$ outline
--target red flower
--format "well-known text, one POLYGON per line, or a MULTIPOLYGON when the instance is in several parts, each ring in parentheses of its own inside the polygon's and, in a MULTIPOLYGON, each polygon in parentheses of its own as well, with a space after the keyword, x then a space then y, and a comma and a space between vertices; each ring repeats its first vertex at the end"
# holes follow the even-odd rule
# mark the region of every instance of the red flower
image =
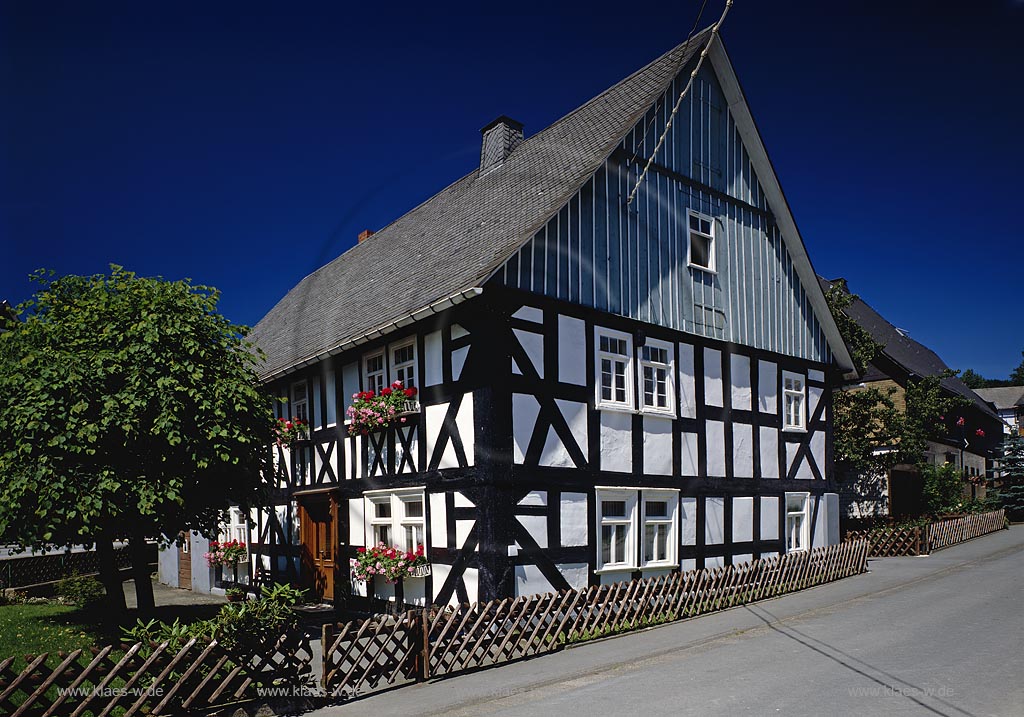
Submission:
POLYGON ((391 387, 394 389, 401 389, 403 385, 401 381, 397 380, 392 383, 391 387))
POLYGON ((416 551, 416 555, 421 557, 424 553, 424 549, 422 545, 418 546, 416 551))
POLYGON ((956 423, 957 426, 964 426, 965 422, 965 420, 962 416, 960 417, 959 417, 956 423))
POLYGON ((416 395, 417 391, 415 387, 411 387, 404 390, 404 394, 407 398, 411 398, 416 395))
POLYGON ((984 437, 985 433, 983 429, 980 428, 975 431, 976 435, 980 437, 984 437))
POLYGON ((361 553, 361 554, 366 552, 366 548, 364 547, 361 547, 357 548, 357 553, 361 553))
POLYGON ((381 390, 381 395, 385 397, 390 396, 392 392, 393 391, 389 388, 385 387, 385 388, 381 390))
POLYGON ((411 561, 415 559, 417 557, 411 552, 407 552, 405 556, 407 560, 411 561))

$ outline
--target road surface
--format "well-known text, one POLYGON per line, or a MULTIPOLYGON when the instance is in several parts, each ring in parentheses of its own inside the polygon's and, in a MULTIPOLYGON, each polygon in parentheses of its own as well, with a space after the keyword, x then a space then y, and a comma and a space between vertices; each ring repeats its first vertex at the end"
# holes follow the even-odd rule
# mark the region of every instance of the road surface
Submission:
POLYGON ((555 654, 466 675, 393 690, 315 712, 316 717, 344 717, 348 715, 601 715, 942 715, 953 717, 1024 715, 1024 608, 1021 602, 1024 573, 1024 526, 1018 526, 925 557, 872 560, 867 574, 785 597, 581 646, 555 654))

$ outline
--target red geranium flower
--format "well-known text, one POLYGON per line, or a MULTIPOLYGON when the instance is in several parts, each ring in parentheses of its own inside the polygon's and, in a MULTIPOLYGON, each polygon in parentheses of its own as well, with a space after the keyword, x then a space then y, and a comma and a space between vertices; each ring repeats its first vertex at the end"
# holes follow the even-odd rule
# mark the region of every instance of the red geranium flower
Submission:
POLYGON ((408 398, 414 397, 417 393, 416 387, 412 387, 404 389, 404 395, 408 398))
POLYGON ((360 547, 358 548, 357 549, 357 553, 364 553, 366 552, 366 548, 364 547, 360 547))
POLYGON ((984 437, 985 433, 983 429, 980 428, 975 431, 976 435, 980 437, 984 437))
POLYGON ((391 395, 392 391, 391 389, 386 387, 387 388, 382 389, 381 394, 381 395, 386 397, 391 395))

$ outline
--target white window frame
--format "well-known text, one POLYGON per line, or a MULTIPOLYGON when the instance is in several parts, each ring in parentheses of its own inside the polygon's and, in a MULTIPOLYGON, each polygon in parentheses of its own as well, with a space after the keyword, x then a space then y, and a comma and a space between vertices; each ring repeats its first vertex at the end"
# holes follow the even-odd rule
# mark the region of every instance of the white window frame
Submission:
POLYGON ((287 418, 298 418, 309 424, 309 416, 308 383, 306 379, 291 383, 290 397, 290 403, 287 418))
POLYGON ((401 380, 404 388, 414 387, 418 387, 417 378, 417 351, 415 338, 396 343, 389 346, 390 364, 390 373, 392 377, 392 381, 401 380), (407 348, 412 348, 412 357, 411 361, 399 363, 395 355, 397 351, 407 348), (403 378, 398 374, 402 371, 406 371, 412 375, 411 381, 407 378, 403 378))
POLYGON ((641 545, 640 568, 673 568, 678 566, 678 533, 679 491, 675 489, 641 489, 640 494, 640 507, 642 528, 640 532, 641 545), (665 558, 661 560, 648 560, 646 554, 646 537, 648 525, 664 527, 667 532, 665 558), (649 501, 664 501, 668 507, 668 516, 647 516, 647 503, 649 501))
POLYGON ((594 343, 595 359, 595 408, 618 410, 633 412, 635 404, 633 393, 634 374, 633 365, 634 357, 632 336, 627 333, 601 327, 595 327, 594 343), (604 359, 615 361, 624 359, 625 363, 622 375, 624 384, 625 401, 615 400, 615 391, 616 387, 614 380, 615 374, 613 370, 613 383, 611 389, 612 399, 606 399, 602 398, 602 363, 604 359), (601 337, 625 341, 626 351, 625 355, 601 351, 601 337))
POLYGON ((219 542, 224 543, 229 542, 234 539, 246 544, 246 554, 238 561, 245 564, 249 559, 249 552, 247 528, 247 521, 240 508, 230 507, 228 511, 228 523, 222 527, 219 537, 219 542))
MULTIPOLYGON (((637 550, 636 538, 638 501, 639 493, 638 489, 614 488, 599 488, 595 489, 597 530, 596 549, 597 571, 613 571, 634 570, 637 566, 636 558, 637 550), (602 555, 603 530, 605 526, 624 527, 625 534, 622 560, 605 562, 602 555), (621 502, 625 503, 625 516, 604 518, 602 506, 604 502, 621 502)), ((614 551, 614 537, 611 551, 614 551)))
POLYGON ((648 338, 644 346, 638 347, 638 382, 639 404, 641 412, 672 416, 676 416, 675 401, 675 388, 674 384, 675 366, 674 357, 675 349, 673 343, 648 338), (653 372, 662 369, 666 372, 666 407, 646 404, 645 378, 644 373, 649 367, 653 372), (667 356, 667 363, 650 361, 643 358, 644 349, 649 347, 664 350, 667 356))
POLYGON ((715 218, 692 210, 688 214, 686 227, 687 233, 687 263, 690 267, 713 274, 717 274, 716 258, 715 218), (705 267, 692 261, 692 237, 693 233, 708 239, 709 253, 709 265, 705 267), (709 223, 709 232, 706 233, 699 229, 693 229, 690 225, 690 218, 696 218, 698 222, 705 221, 709 223))
POLYGON ((784 521, 786 548, 786 553, 807 552, 810 548, 810 494, 806 492, 786 492, 785 497, 785 508, 784 521), (790 516, 800 516, 802 520, 798 534, 790 528, 790 516), (790 510, 790 498, 797 498, 802 500, 802 510, 790 510), (796 541, 792 540, 796 536, 796 541))
POLYGON ((394 490, 368 491, 364 493, 364 542, 369 547, 377 544, 375 527, 387 525, 390 529, 391 539, 388 547, 396 547, 407 552, 415 552, 417 545, 408 545, 405 536, 405 527, 418 528, 425 554, 427 550, 426 521, 426 501, 424 487, 394 490), (422 516, 411 517, 406 514, 405 503, 416 500, 422 505, 422 516), (380 503, 387 503, 390 507, 390 518, 377 518, 375 506, 380 503))
POLYGON ((378 395, 383 388, 388 386, 387 356, 385 350, 382 348, 363 356, 363 367, 364 390, 373 392, 378 395), (381 369, 378 371, 370 371, 369 362, 376 358, 380 358, 381 362, 381 369), (379 387, 375 381, 371 382, 371 377, 375 377, 379 375, 380 381, 379 387))
POLYGON ((782 399, 781 403, 783 431, 806 431, 807 387, 806 377, 802 374, 783 370, 782 375, 782 399), (798 415, 795 421, 790 422, 790 399, 797 401, 798 415), (789 381, 799 381, 799 389, 787 387, 789 381))

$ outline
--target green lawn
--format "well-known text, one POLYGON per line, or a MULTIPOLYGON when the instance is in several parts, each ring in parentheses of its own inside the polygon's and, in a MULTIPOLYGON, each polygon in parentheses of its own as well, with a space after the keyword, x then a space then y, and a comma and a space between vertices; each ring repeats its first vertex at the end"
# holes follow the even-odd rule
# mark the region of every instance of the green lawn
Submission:
POLYGON ((13 656, 35 655, 43 652, 70 651, 95 644, 105 644, 102 630, 97 624, 96 617, 83 612, 74 607, 52 604, 32 605, 20 604, 0 606, 0 660, 13 656))

